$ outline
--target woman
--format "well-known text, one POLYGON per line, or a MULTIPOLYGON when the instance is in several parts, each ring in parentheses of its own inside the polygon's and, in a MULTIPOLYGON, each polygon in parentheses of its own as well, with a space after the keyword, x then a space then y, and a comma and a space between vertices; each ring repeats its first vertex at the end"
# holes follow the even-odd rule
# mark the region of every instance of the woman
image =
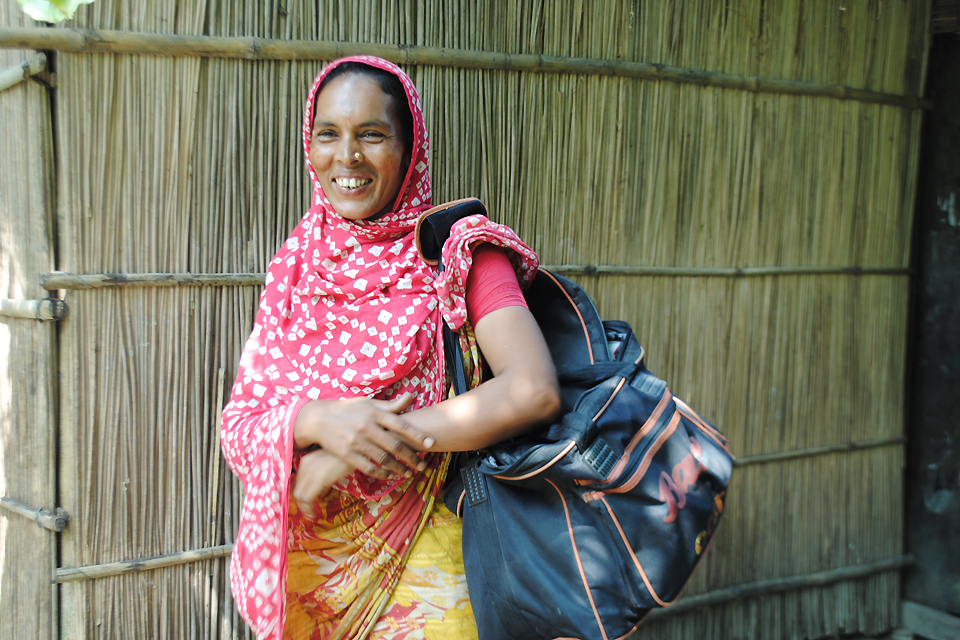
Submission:
POLYGON ((239 609, 261 638, 476 638, 463 572, 459 521, 437 500, 452 451, 477 449, 501 440, 551 418, 559 406, 556 378, 542 335, 519 294, 518 276, 525 284, 536 272, 537 256, 508 229, 477 215, 456 224, 444 249, 445 271, 439 276, 417 253, 413 230, 418 217, 431 203, 427 137, 418 95, 410 79, 395 64, 362 55, 337 61, 320 72, 308 96, 303 133, 314 198, 311 207, 270 265, 254 331, 246 345, 231 400, 223 411, 222 443, 226 460, 245 485, 246 495, 231 567, 231 587, 239 609), (446 400, 440 318, 459 328, 474 387, 467 394, 446 400), (481 385, 480 353, 493 376, 481 385))

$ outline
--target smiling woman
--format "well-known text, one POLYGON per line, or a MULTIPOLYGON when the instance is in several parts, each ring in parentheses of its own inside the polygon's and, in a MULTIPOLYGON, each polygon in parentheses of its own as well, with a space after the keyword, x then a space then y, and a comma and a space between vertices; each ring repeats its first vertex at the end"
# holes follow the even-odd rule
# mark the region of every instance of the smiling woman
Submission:
POLYGON ((463 569, 460 521, 438 501, 453 451, 478 449, 550 419, 560 406, 556 380, 548 350, 520 291, 537 270, 537 256, 509 229, 476 215, 455 225, 443 250, 445 263, 459 265, 440 274, 419 255, 414 237, 417 220, 430 211, 432 190, 428 170, 428 139, 416 90, 409 77, 389 61, 363 56, 336 61, 320 72, 309 95, 304 122, 304 146, 314 190, 313 205, 271 262, 254 330, 246 345, 231 399, 223 411, 222 443, 226 460, 245 484, 246 496, 231 566, 231 589, 241 612, 261 638, 456 639, 477 637, 463 569), (440 327, 444 320, 459 332, 472 390, 449 400, 440 327))

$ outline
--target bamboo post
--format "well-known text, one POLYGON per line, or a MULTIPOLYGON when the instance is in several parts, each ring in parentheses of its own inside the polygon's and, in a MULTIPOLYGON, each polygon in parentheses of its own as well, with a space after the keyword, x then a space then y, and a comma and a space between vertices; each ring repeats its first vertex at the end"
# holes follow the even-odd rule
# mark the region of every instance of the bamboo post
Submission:
POLYGON ((64 301, 54 298, 34 300, 22 300, 0 299, 0 316, 34 319, 44 321, 61 320, 67 317, 68 309, 64 301))
POLYGON ((46 55, 42 53, 38 53, 26 60, 20 65, 11 67, 0 72, 0 92, 12 87, 27 79, 44 71, 47 63, 46 55))
MULTIPOLYGON (((910 554, 898 557, 818 572, 741 584, 684 598, 663 609, 657 609, 648 614, 646 620, 655 620, 705 607, 758 596, 812 587, 820 587, 843 581, 852 580, 883 572, 899 570, 914 565, 915 559, 910 554)), ((55 582, 63 583, 111 577, 230 556, 234 545, 228 544, 143 559, 71 568, 58 568, 55 582)))
POLYGON ((63 583, 109 577, 180 565, 229 556, 233 548, 233 544, 228 544, 178 553, 168 554, 137 560, 110 563, 80 567, 62 567, 57 569, 56 576, 56 583, 63 583))
POLYGON ((54 512, 48 509, 30 507, 16 500, 5 496, 0 498, 0 509, 13 513, 34 521, 40 527, 56 532, 61 532, 67 527, 70 518, 68 513, 61 508, 57 508, 54 512))
POLYGON ((78 289, 95 289, 107 287, 170 287, 193 286, 262 286, 266 275, 265 273, 182 274, 168 273, 110 274, 92 274, 86 275, 62 273, 41 274, 40 281, 42 287, 48 291, 78 289))
POLYGON ((805 457, 817 456, 827 454, 859 450, 907 443, 907 438, 902 436, 874 439, 862 441, 857 441, 811 448, 741 457, 735 460, 735 466, 742 467, 750 465, 789 460, 805 457))

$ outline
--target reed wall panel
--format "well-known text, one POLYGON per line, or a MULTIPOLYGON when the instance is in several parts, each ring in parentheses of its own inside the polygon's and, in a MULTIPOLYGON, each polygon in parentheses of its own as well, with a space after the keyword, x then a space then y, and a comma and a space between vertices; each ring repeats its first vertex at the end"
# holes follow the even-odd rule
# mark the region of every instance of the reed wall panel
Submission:
POLYGON ((630 640, 673 640, 677 638, 775 638, 785 640, 804 640, 810 638, 877 636, 899 624, 895 609, 876 604, 898 599, 899 581, 895 573, 886 573, 829 586, 770 595, 703 609, 670 619, 645 622, 630 640))
MULTIPOLYGON (((46 89, 32 81, 26 81, 0 92, 0 288, 0 299, 29 300, 47 296, 38 283, 37 274, 52 269, 53 164, 50 103, 46 89)), ((0 316, 0 495, 37 509, 55 510, 57 506, 56 481, 56 407, 55 330, 52 324, 29 319, 0 316)), ((36 525, 32 519, 0 509, 0 638, 48 639, 55 634, 57 621, 56 588, 50 584, 56 565, 56 534, 36 525)), ((0 5, 0 26, 32 26, 34 21, 24 18, 15 4, 11 7, 0 5)), ((33 52, 0 51, 0 71, 22 64, 33 52)))
MULTIPOLYGON (((83 398, 65 412, 74 428, 63 432, 63 447, 71 453, 72 464, 63 466, 63 499, 74 519, 63 537, 62 567, 78 567, 160 555, 233 542, 238 520, 243 490, 220 457, 217 424, 242 346, 251 328, 257 298, 254 288, 161 289, 76 291, 71 294, 73 314, 64 324, 63 359, 77 367, 64 403, 83 398)), ((229 593, 226 561, 221 559, 129 576, 64 584, 63 594, 66 635, 82 637, 98 627, 131 636, 151 635, 159 624, 168 630, 158 637, 181 637, 210 625, 211 633, 223 626, 242 632, 229 593)))
MULTIPOLYGON (((495 219, 511 225, 551 264, 705 267, 908 266, 920 115, 919 111, 824 98, 764 94, 614 77, 487 71, 425 66, 408 69, 421 91, 431 137, 435 200, 481 196, 495 219)), ((75 273, 261 272, 310 201, 300 136, 303 100, 320 62, 275 62, 101 54, 58 54, 59 269, 75 273)), ((232 542, 242 491, 218 455, 217 418, 256 308, 258 288, 72 290, 67 297, 73 315, 62 325, 62 502, 77 517, 63 537, 62 566, 84 566, 232 542)), ((762 3, 665 2, 661 3, 337 2, 194 2, 130 3, 100 0, 82 8, 71 25, 131 31, 409 44, 474 50, 627 60, 920 95, 925 64, 927 3, 762 3)), ((748 456, 902 435, 907 283, 906 276, 806 275, 749 278, 578 276, 606 317, 630 320, 648 351, 648 366, 732 439, 735 453, 748 456)), ((892 558, 902 553, 902 444, 745 467, 735 472, 725 523, 687 594, 892 558)), ((65 630, 71 633, 159 637, 234 637, 244 634, 228 594, 225 559, 138 574, 62 585, 65 630)), ((896 623, 899 577, 892 573, 758 598, 644 625, 635 637, 802 638, 890 629, 896 623)))

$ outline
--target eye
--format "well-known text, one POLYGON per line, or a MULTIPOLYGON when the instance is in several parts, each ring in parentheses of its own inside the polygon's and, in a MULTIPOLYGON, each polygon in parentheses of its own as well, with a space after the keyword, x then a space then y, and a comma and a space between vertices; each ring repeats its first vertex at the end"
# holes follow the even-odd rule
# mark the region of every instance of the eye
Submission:
POLYGON ((327 140, 334 140, 337 136, 336 132, 328 129, 323 129, 315 133, 315 138, 322 141, 327 140))
POLYGON ((384 134, 378 131, 370 130, 362 133, 360 137, 364 140, 370 142, 379 142, 385 139, 386 137, 384 134))

